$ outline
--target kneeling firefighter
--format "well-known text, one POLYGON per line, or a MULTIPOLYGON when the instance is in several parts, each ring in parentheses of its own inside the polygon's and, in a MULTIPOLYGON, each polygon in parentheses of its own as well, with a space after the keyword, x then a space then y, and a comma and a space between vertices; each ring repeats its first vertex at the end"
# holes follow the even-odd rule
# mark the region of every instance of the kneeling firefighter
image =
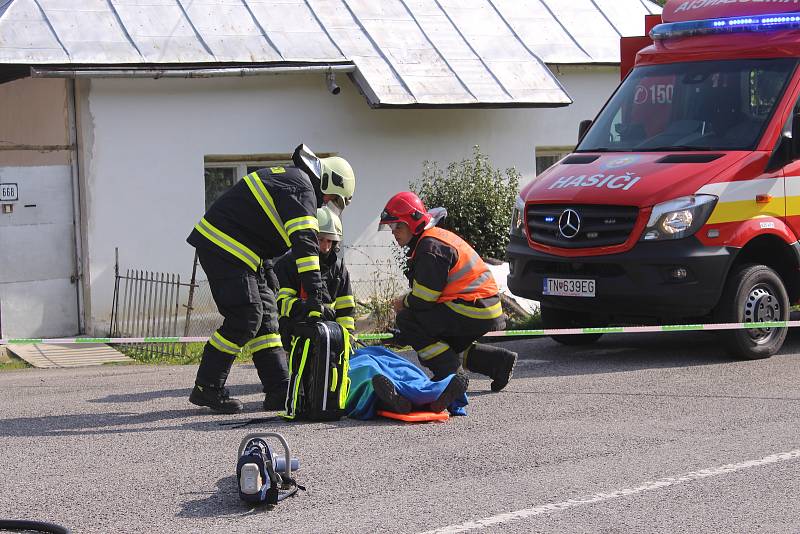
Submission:
POLYGON ((340 157, 318 158, 303 145, 299 145, 292 156, 294 165, 276 166, 258 170, 245 176, 215 201, 188 237, 187 242, 196 248, 199 261, 207 276, 215 303, 225 321, 205 345, 195 384, 189 399, 194 404, 225 413, 241 412, 242 402, 229 396, 225 383, 233 362, 244 345, 249 348, 265 393, 264 408, 279 409, 284 403, 288 381, 288 372, 279 332, 276 296, 279 286, 272 268, 272 260, 292 248, 298 273, 308 294, 304 320, 315 321, 322 317, 324 292, 320 271, 316 210, 326 203, 334 210, 341 211, 351 201, 355 185, 354 173, 347 161, 340 157))
POLYGON ((408 247, 407 274, 412 291, 394 303, 397 312, 395 342, 410 345, 415 349, 422 364, 433 372, 433 380, 440 380, 452 373, 458 372, 462 363, 469 370, 492 378, 491 389, 498 392, 509 383, 518 354, 505 349, 475 342, 486 333, 506 327, 496 283, 486 264, 469 244, 452 232, 436 227, 424 205, 414 192, 402 192, 390 198, 380 217, 380 229, 390 228, 399 246, 408 247))
MULTIPOLYGON (((339 246, 343 237, 342 226, 339 216, 324 205, 317 212, 321 275, 323 284, 322 299, 324 306, 323 316, 325 320, 335 321, 345 328, 353 332, 355 325, 354 317, 355 303, 348 273, 339 246)), ((298 273, 294 249, 290 251, 275 262, 275 270, 280 288, 277 295, 277 301, 280 314, 280 332, 286 349, 290 345, 293 326, 307 314, 308 294, 298 273)))

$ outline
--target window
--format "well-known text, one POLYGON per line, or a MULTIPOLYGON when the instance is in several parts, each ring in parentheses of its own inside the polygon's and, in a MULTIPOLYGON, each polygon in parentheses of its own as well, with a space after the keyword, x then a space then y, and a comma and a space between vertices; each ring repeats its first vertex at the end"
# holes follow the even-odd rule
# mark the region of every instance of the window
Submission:
POLYGON ((581 152, 638 151, 688 151, 753 150, 782 97, 798 61, 793 58, 761 59, 744 58, 736 60, 673 63, 638 67, 627 77, 586 134, 577 150, 581 152))
POLYGON ((211 156, 205 158, 204 178, 205 184, 205 206, 207 210, 219 197, 239 180, 246 175, 262 168, 291 164, 291 155, 277 155, 276 159, 250 159, 240 155, 241 160, 237 161, 235 157, 229 156, 211 156))
POLYGON ((536 174, 537 176, 559 161, 574 149, 571 147, 536 147, 535 152, 536 174))

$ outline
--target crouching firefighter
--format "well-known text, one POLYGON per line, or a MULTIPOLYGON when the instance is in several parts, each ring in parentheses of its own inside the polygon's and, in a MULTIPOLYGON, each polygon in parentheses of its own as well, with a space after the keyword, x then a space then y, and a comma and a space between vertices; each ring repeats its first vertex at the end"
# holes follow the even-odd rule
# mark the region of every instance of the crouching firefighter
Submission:
POLYGON ((304 320, 314 322, 323 316, 324 287, 321 279, 316 210, 325 203, 339 212, 351 201, 355 184, 354 172, 346 160, 338 157, 319 158, 301 144, 292 155, 293 165, 277 166, 261 169, 245 176, 215 201, 188 237, 187 242, 196 248, 199 261, 207 276, 214 301, 224 320, 222 326, 214 332, 205 346, 194 386, 189 399, 191 403, 224 413, 241 412, 242 402, 229 396, 225 384, 233 362, 243 346, 249 348, 265 394, 264 409, 279 409, 284 403, 288 381, 288 372, 279 332, 276 296, 279 286, 272 267, 272 259, 292 248, 298 273, 308 294, 304 320))
MULTIPOLYGON (((323 319, 337 322, 352 333, 355 327, 354 318, 355 303, 348 273, 339 246, 343 236, 341 220, 329 207, 325 206, 317 210, 319 250, 321 275, 323 284, 322 299, 324 306, 323 319)), ((307 314, 308 294, 299 275, 294 250, 290 250, 274 264, 280 288, 276 297, 280 314, 280 332, 286 349, 291 345, 291 337, 294 325, 307 314)))
POLYGON ((400 192, 389 200, 380 217, 380 229, 390 228, 399 246, 408 247, 407 275, 412 290, 394 304, 397 312, 395 343, 412 345, 422 364, 431 370, 436 381, 458 372, 462 363, 468 370, 491 377, 491 391, 501 391, 509 382, 518 354, 505 349, 475 342, 486 333, 506 326, 496 283, 486 264, 469 244, 452 232, 437 227, 419 197, 411 192, 400 192))

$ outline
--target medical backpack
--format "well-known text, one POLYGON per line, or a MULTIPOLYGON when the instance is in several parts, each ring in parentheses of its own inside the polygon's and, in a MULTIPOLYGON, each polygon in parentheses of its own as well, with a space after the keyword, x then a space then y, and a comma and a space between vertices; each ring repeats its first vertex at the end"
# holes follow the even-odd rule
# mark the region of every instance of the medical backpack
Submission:
POLYGON ((289 385, 285 407, 286 411, 279 415, 288 420, 300 419, 318 421, 331 421, 341 419, 345 414, 346 403, 350 385, 348 374, 352 339, 349 331, 334 321, 321 321, 316 323, 299 323, 294 327, 288 359, 289 375, 289 385))

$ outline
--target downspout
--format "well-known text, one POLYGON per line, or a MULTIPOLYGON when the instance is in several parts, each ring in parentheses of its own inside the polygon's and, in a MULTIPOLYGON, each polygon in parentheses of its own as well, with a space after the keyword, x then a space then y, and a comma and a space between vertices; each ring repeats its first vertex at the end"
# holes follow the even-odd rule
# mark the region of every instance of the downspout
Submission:
POLYGON ((78 333, 82 334, 86 332, 86 323, 84 305, 83 246, 82 219, 79 158, 81 153, 78 141, 77 120, 77 93, 75 80, 66 80, 67 86, 67 106, 69 143, 72 148, 70 153, 72 185, 73 215, 73 231, 75 247, 74 272, 71 279, 76 284, 76 289, 78 328, 78 333))

